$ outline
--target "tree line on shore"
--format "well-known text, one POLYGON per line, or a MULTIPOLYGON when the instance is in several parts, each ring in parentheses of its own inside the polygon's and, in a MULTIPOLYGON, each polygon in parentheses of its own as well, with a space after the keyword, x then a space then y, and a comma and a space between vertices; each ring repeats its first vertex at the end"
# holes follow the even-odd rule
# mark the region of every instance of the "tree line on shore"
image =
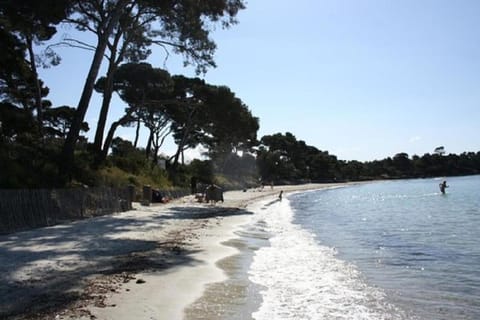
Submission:
POLYGON ((445 155, 444 147, 435 148, 434 152, 425 154, 421 156, 416 155, 410 156, 403 152, 382 160, 369 161, 365 162, 340 160, 335 156, 308 145, 303 140, 297 140, 293 134, 287 132, 283 134, 279 133, 265 136, 261 139, 257 154, 257 162, 261 176, 268 179, 283 181, 309 181, 322 182, 409 178, 422 178, 444 176, 452 176, 480 174, 480 152, 465 152, 459 155, 453 154, 445 155))
POLYGON ((20 188, 63 187, 77 184, 121 186, 125 184, 163 186, 186 186, 193 175, 204 182, 214 182, 231 187, 253 186, 261 180, 289 183, 307 181, 330 181, 474 174, 480 173, 480 153, 464 153, 460 155, 426 154, 420 157, 400 153, 391 158, 373 162, 343 161, 300 140, 290 133, 267 135, 258 140, 259 119, 253 115, 246 104, 228 87, 209 84, 200 78, 172 74, 147 62, 155 45, 164 48, 166 53, 182 55, 185 65, 194 65, 199 76, 215 66, 214 57, 216 46, 210 35, 217 25, 227 28, 237 23, 236 15, 246 7, 243 0, 196 1, 182 0, 152 1, 148 0, 51 0, 47 1, 25 0, 6 0, 0 6, 0 164, 0 188, 20 188), (75 50, 90 50, 93 56, 77 106, 56 105, 48 99, 49 89, 39 76, 39 67, 56 67, 62 60, 54 49, 65 45, 75 50), (86 112, 91 106, 91 97, 96 92, 102 96, 93 142, 89 142, 86 136, 91 124, 85 121, 86 112), (67 35, 56 41, 57 30, 64 25, 73 26, 79 33, 86 32, 94 35, 95 43, 91 44, 67 35), (122 115, 107 128, 107 118, 110 112, 113 95, 118 95, 126 106, 122 115), (183 161, 184 152, 202 145, 207 160, 195 160, 188 164, 183 161), (124 140, 114 135, 119 127, 133 127, 136 133, 133 141, 124 140), (164 155, 161 148, 167 137, 173 137, 177 150, 171 155, 164 155), (148 128, 148 139, 145 143, 138 140, 140 127, 148 128), (104 75, 100 74, 102 63, 106 66, 104 75))

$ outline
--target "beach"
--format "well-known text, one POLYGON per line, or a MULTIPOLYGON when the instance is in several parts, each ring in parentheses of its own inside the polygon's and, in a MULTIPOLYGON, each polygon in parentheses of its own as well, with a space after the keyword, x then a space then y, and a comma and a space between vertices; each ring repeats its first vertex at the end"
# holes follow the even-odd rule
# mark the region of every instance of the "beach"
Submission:
MULTIPOLYGON (((235 232, 251 218, 254 212, 249 208, 260 200, 277 200, 281 189, 284 193, 332 187, 332 184, 307 184, 294 186, 279 186, 228 192, 224 194, 225 202, 214 204, 198 203, 192 195, 163 204, 147 206, 134 205, 134 210, 126 212, 44 228, 0 236, 1 273, 0 296, 0 318, 15 319, 207 319, 211 318, 202 308, 194 307, 196 301, 201 301, 204 306, 217 299, 225 299, 225 295, 215 294, 215 290, 206 289, 226 281, 236 267, 234 256, 240 251, 235 244, 235 232)), ((235 297, 235 292, 230 292, 228 296, 235 297)))

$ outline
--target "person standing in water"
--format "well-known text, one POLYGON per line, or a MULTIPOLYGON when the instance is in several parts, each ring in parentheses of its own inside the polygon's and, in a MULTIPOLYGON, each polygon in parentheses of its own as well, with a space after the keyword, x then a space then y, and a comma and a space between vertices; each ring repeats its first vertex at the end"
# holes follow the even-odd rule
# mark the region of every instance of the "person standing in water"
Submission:
POLYGON ((446 182, 447 181, 443 181, 443 182, 439 184, 439 187, 442 194, 445 194, 445 189, 449 187, 446 182))

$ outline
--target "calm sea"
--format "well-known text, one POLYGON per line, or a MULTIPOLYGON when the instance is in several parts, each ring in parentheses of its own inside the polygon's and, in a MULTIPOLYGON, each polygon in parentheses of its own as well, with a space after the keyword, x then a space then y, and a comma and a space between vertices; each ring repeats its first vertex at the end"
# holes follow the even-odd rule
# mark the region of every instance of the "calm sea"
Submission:
POLYGON ((262 300, 252 317, 257 320, 288 319, 422 319, 429 320, 452 319, 480 319, 480 176, 446 178, 448 187, 446 194, 441 194, 438 185, 443 179, 427 179, 377 182, 290 195, 282 200, 260 204, 252 224, 246 233, 266 241, 254 251, 248 272, 250 281, 257 286, 262 300))

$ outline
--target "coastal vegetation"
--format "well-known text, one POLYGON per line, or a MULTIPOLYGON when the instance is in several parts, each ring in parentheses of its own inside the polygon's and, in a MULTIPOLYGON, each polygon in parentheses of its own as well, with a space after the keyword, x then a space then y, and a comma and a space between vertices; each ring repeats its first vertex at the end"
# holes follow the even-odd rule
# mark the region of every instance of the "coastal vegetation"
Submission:
POLYGON ((289 131, 257 138, 260 121, 229 87, 209 84, 200 78, 172 74, 147 62, 154 46, 160 46, 170 53, 181 55, 186 65, 194 65, 199 76, 215 66, 214 55, 216 46, 210 35, 216 26, 227 28, 237 23, 236 16, 246 6, 243 0, 227 0, 196 2, 185 0, 154 1, 144 0, 70 0, 54 1, 17 0, 2 2, 0 9, 0 165, 0 188, 45 188, 81 185, 100 186, 150 185, 157 188, 188 186, 192 177, 206 183, 214 182, 227 188, 243 188, 264 182, 285 183, 313 182, 480 174, 480 153, 445 154, 443 148, 422 156, 399 153, 391 158, 370 162, 346 161, 299 140, 289 131), (38 67, 56 67, 62 59, 54 50, 57 45, 70 46, 73 50, 86 49, 94 53, 77 106, 58 105, 48 99, 49 89, 39 76, 38 67), (53 41, 59 27, 65 24, 75 27, 79 33, 92 33, 96 42, 92 44, 64 36, 59 44, 53 41), (123 115, 106 128, 113 95, 118 95, 126 105, 123 115), (84 119, 94 92, 100 93, 102 97, 97 123, 89 123, 84 119), (185 163, 184 152, 201 146, 205 157, 185 163), (135 139, 128 141, 115 135, 119 127, 135 127, 135 139), (161 148, 168 137, 173 138, 177 151, 167 156, 161 148), (149 132, 147 141, 140 141, 139 130, 143 126, 149 132), (86 134, 91 128, 95 128, 94 141, 89 141, 86 134), (100 74, 102 62, 106 64, 106 74, 100 74))
POLYGON ((459 155, 453 154, 446 155, 444 147, 437 147, 432 154, 428 153, 421 156, 416 155, 410 156, 406 153, 402 152, 382 160, 369 161, 365 162, 340 160, 335 156, 308 145, 303 140, 297 140, 293 134, 287 132, 285 135, 280 133, 265 136, 261 139, 257 154, 257 161, 260 173, 265 178, 286 181, 312 181, 321 182, 383 179, 418 178, 480 174, 480 152, 465 152, 459 155))

